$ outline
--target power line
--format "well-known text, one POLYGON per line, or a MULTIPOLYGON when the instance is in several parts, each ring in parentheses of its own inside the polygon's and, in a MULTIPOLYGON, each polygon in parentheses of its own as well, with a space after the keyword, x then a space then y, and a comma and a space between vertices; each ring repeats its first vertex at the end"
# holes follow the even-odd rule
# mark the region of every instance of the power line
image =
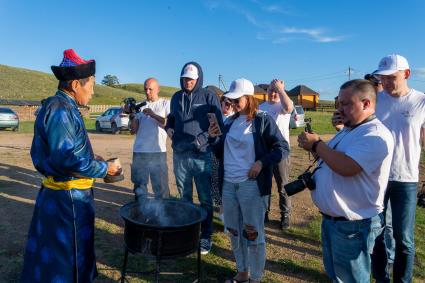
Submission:
POLYGON ((298 78, 294 79, 285 79, 286 83, 288 81, 300 81, 309 79, 316 78, 326 77, 331 75, 340 74, 345 75, 345 70, 335 72, 326 74, 316 75, 305 77, 298 78))

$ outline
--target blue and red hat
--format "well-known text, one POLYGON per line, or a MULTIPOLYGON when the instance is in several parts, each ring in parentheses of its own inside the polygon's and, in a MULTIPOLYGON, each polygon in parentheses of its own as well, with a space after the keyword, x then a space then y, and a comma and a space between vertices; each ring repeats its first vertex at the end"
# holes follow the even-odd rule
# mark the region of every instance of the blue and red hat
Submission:
POLYGON ((61 81, 65 81, 76 80, 80 79, 87 78, 95 74, 95 60, 83 60, 73 49, 69 49, 64 51, 64 56, 62 61, 59 66, 50 66, 56 78, 61 81))

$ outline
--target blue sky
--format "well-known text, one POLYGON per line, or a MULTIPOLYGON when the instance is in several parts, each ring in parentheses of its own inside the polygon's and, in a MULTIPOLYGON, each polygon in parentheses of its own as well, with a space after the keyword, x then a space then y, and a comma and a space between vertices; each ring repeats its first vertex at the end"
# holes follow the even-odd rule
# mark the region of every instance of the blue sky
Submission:
POLYGON ((391 53, 403 54, 409 61, 413 73, 409 85, 425 92, 425 33, 423 16, 425 1, 417 0, 396 1, 392 0, 364 1, 325 0, 321 1, 270 1, 254 0, 238 1, 234 0, 140 1, 88 1, 42 1, 0 0, 0 64, 26 68, 50 73, 50 65, 60 64, 63 49, 73 48, 85 59, 94 58, 97 62, 97 81, 107 74, 116 75, 122 83, 142 83, 148 76, 156 76, 163 85, 178 86, 180 69, 186 61, 195 60, 203 67, 205 78, 204 85, 217 84, 220 73, 227 87, 235 78, 244 77, 256 83, 268 82, 274 77, 284 79, 288 90, 303 83, 321 93, 321 99, 330 99, 336 95, 339 87, 348 77, 348 66, 352 68, 352 78, 362 77, 365 73, 375 70, 381 57, 391 53))

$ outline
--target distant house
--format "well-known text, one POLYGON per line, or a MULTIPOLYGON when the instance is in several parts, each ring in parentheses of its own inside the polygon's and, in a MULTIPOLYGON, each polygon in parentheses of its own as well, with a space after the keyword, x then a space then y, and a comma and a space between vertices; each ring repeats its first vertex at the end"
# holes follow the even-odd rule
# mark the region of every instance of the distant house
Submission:
POLYGON ((257 98, 258 102, 261 103, 264 101, 267 101, 267 86, 266 88, 262 87, 265 85, 263 84, 261 85, 255 85, 254 88, 254 97, 257 98))
POLYGON ((317 107, 319 103, 319 95, 320 94, 315 91, 304 85, 299 85, 288 91, 287 92, 288 94, 295 104, 300 105, 302 105, 304 109, 311 110, 316 110, 317 107))

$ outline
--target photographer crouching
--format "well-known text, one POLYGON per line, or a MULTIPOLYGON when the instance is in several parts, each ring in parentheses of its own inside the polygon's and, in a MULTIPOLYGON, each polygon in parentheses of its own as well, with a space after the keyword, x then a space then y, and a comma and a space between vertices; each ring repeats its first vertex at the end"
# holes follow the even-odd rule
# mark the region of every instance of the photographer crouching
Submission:
POLYGON ((371 260, 370 255, 374 247, 375 239, 383 229, 383 207, 384 195, 387 184, 392 157, 393 147, 393 139, 388 129, 375 117, 376 93, 373 84, 365 80, 351 80, 341 86, 338 98, 339 102, 338 110, 345 126, 343 130, 339 132, 327 143, 323 142, 317 134, 305 132, 298 135, 298 145, 307 151, 311 151, 316 158, 317 166, 312 175, 307 172, 300 176, 299 180, 289 184, 285 187, 288 191, 296 189, 294 185, 302 183, 310 189, 313 201, 322 214, 322 243, 324 267, 329 277, 335 282, 370 282, 371 260))

